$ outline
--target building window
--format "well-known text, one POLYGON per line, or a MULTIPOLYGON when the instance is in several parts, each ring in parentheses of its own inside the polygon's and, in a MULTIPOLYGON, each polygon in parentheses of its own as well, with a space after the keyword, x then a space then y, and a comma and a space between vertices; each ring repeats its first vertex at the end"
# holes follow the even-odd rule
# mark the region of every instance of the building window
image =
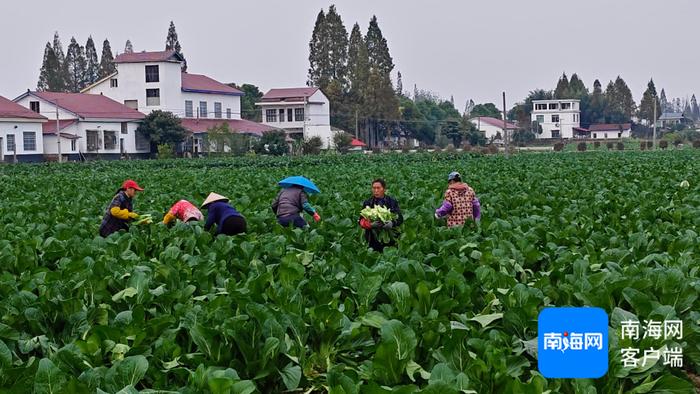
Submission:
POLYGON ((622 138, 622 132, 619 132, 618 134, 618 138, 622 138))
POLYGON ((30 110, 36 113, 40 113, 40 102, 38 101, 31 101, 30 104, 30 110))
POLYGON ((87 149, 89 152, 93 152, 98 150, 99 144, 98 132, 95 130, 88 130, 86 131, 87 143, 87 149))
POLYGON ((219 102, 215 102, 214 105, 215 114, 215 118, 222 118, 222 104, 219 102))
POLYGON ((128 134, 128 123, 126 122, 121 122, 121 134, 128 134))
POLYGON ((561 120, 560 119, 559 115, 552 115, 551 118, 551 122, 553 123, 557 123, 561 120))
POLYGON ((150 142, 146 136, 142 133, 140 132, 136 132, 135 135, 135 144, 136 150, 146 150, 150 149, 150 142))
POLYGON ((560 138, 560 131, 558 130, 551 130, 551 137, 554 138, 560 138))
POLYGON ((203 118, 207 118, 208 116, 207 102, 203 101, 200 101, 199 106, 199 116, 203 118))
POLYGON ((7 151, 9 152, 13 152, 16 150, 15 139, 15 135, 13 134, 8 134, 7 137, 7 151))
POLYGON ((537 123, 544 123, 544 115, 537 115, 536 118, 537 123))
POLYGON ((157 65, 148 65, 146 66, 145 67, 145 72, 146 82, 149 83, 155 82, 159 82, 159 66, 157 65))
POLYGON ((277 114, 276 110, 272 109, 267 109, 266 112, 266 122, 271 123, 276 122, 277 120, 277 114))
POLYGON ((105 130, 104 133, 104 149, 107 150, 111 150, 116 148, 116 140, 117 140, 115 131, 105 130))
POLYGON ((76 139, 71 139, 71 151, 76 151, 76 139))
POLYGON ((112 78, 111 80, 110 78, 110 87, 113 88, 117 88, 118 86, 118 80, 116 78, 112 78))
POLYGON ((571 109, 571 103, 561 103, 561 109, 563 110, 567 110, 571 109))
POLYGON ((547 110, 547 104, 535 104, 535 109, 538 110, 547 110))
POLYGON ((550 103, 549 106, 549 110, 557 110, 558 108, 558 103, 550 103))
POLYGON ((279 120, 280 122, 284 122, 285 116, 285 110, 283 109, 279 109, 279 120))
POLYGON ((194 116, 193 113, 193 102, 190 100, 186 100, 185 103, 185 117, 191 118, 194 116))
POLYGON ((23 143, 24 151, 35 151, 36 149, 36 133, 34 132, 24 132, 23 135, 23 143))
POLYGON ((295 117, 295 121, 304 121, 304 108, 296 108, 294 109, 295 117))
POLYGON ((293 111, 290 107, 288 110, 287 108, 287 120, 288 122, 292 122, 293 120, 293 111))
POLYGON ((232 115, 231 109, 229 108, 227 108, 226 113, 227 118, 230 119, 231 119, 232 115))
POLYGON ((129 108, 136 110, 138 110, 138 100, 124 100, 124 105, 129 108))
POLYGON ((149 106, 159 106, 160 104, 160 89, 146 89, 146 105, 149 106))
POLYGON ((597 133, 593 133, 593 139, 596 139, 597 137, 597 133))

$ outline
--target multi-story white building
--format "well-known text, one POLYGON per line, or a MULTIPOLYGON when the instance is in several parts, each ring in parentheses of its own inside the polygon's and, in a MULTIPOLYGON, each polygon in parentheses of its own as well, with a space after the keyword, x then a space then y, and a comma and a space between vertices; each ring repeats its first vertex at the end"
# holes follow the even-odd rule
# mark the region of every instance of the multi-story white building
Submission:
POLYGON ((43 158, 43 139, 42 126, 47 122, 47 118, 8 99, 0 96, 0 162, 6 161, 10 162, 15 161, 41 161, 43 158))
POLYGON ((542 127, 542 134, 537 134, 537 138, 557 138, 570 139, 574 138, 575 133, 575 129, 580 128, 580 100, 574 99, 564 99, 560 100, 534 100, 531 118, 531 122, 536 122, 542 127))
POLYGON ((60 133, 60 146, 61 156, 69 160, 77 160, 83 157, 99 157, 105 159, 116 159, 126 156, 135 157, 148 155, 150 151, 150 142, 147 137, 136 132, 139 123, 145 115, 103 95, 78 93, 34 92, 28 91, 14 100, 18 104, 36 113, 44 115, 50 119, 42 124, 43 136, 43 153, 46 158, 58 158, 58 137, 60 133), (57 122, 59 130, 56 134, 57 122))
POLYGON ((308 139, 315 136, 319 136, 323 143, 323 148, 326 149, 333 146, 333 136, 330 124, 330 104, 328 99, 320 89, 315 87, 305 87, 303 88, 286 88, 269 90, 256 105, 262 109, 262 123, 269 126, 284 129, 290 137, 297 139, 308 139))
MULTIPOLYGON (((83 90, 84 93, 102 94, 141 112, 148 114, 155 110, 169 111, 184 119, 211 119, 213 122, 203 122, 198 124, 218 125, 227 122, 233 131, 259 136, 262 129, 271 131, 275 127, 262 127, 257 123, 241 119, 241 91, 204 75, 181 72, 183 58, 173 50, 160 52, 144 52, 119 54, 115 59, 116 72, 100 80, 83 90)), ((199 128, 189 131, 195 135, 194 147, 201 146, 201 139, 206 133, 199 128)), ((196 123, 188 121, 182 123, 186 127, 196 123)))

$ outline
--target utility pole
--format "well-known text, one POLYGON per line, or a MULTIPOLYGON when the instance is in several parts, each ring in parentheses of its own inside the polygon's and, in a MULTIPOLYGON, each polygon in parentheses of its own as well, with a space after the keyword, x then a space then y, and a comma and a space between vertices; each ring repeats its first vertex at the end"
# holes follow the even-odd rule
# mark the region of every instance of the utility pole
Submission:
POLYGON ((506 94, 504 90, 503 95, 503 126, 505 142, 505 154, 507 158, 509 155, 509 144, 508 131, 506 119, 507 118, 506 111, 506 94))
POLYGON ((355 138, 358 139, 359 132, 358 131, 358 111, 356 108, 355 115, 355 138))
POLYGON ((656 102, 657 104, 657 100, 655 95, 653 98, 653 109, 654 107, 653 114, 653 149, 655 150, 657 149, 656 136, 657 136, 656 131, 657 107, 656 102))
POLYGON ((57 140, 58 158, 58 162, 61 163, 62 161, 61 141, 60 130, 59 112, 58 107, 58 99, 56 99, 54 105, 55 103, 56 115, 56 130, 57 140))

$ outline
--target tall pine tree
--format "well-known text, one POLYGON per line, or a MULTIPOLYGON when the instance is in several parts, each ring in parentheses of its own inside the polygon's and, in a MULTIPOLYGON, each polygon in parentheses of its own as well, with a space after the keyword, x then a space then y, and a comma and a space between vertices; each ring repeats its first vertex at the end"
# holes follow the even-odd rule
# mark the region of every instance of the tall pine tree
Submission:
POLYGON ((70 92, 78 92, 85 86, 86 76, 86 70, 87 64, 84 53, 84 49, 77 42, 73 36, 67 52, 66 57, 66 63, 68 71, 67 90, 70 92))
POLYGON ((661 108, 660 112, 673 112, 668 109, 670 108, 668 100, 664 89, 662 87, 660 95, 660 100, 661 108))
POLYGON ((47 42, 44 53, 44 56, 37 86, 37 90, 42 91, 50 91, 61 92, 65 90, 64 81, 61 72, 59 63, 52 46, 51 43, 47 42))
POLYGON ((116 71, 116 67, 114 63, 114 59, 113 55, 109 41, 106 38, 103 43, 101 58, 99 67, 98 76, 99 78, 103 78, 107 76, 111 75, 116 71))
POLYGON ((125 53, 133 53, 134 51, 132 43, 128 38, 125 44, 124 54, 125 53))
POLYGON ((350 34, 348 49, 348 63, 347 68, 348 90, 348 99, 352 112, 360 118, 364 118, 365 100, 369 75, 369 62, 366 44, 359 26, 356 22, 350 34))
POLYGON ((343 23, 342 19, 336 10, 335 6, 331 4, 324 20, 326 34, 324 38, 327 40, 327 47, 329 52, 328 57, 330 69, 328 73, 331 80, 337 80, 344 89, 346 85, 347 64, 348 58, 347 52, 348 48, 348 35, 347 30, 343 23))
POLYGON ((68 69, 61 41, 57 30, 54 35, 53 43, 52 47, 57 61, 56 77, 62 81, 57 85, 62 87, 61 91, 67 90, 69 76, 68 73, 68 69))
POLYGON ((330 60, 326 28, 327 26, 325 22, 326 17, 325 13, 322 9, 317 16, 311 39, 309 43, 309 62, 310 66, 308 72, 308 85, 318 87, 324 90, 330 82, 330 77, 329 73, 330 67, 330 60))
POLYGON ((178 54, 182 56, 183 60, 182 67, 182 71, 185 72, 187 71, 187 62, 182 51, 181 45, 180 45, 178 37, 175 26, 173 21, 171 21, 166 39, 165 50, 174 50, 178 54))
POLYGON ((559 78, 554 94, 556 99, 565 99, 572 98, 569 95, 569 81, 565 73, 559 78))
POLYGON ((700 120, 700 108, 698 105, 695 94, 693 94, 691 98, 691 112, 693 120, 697 121, 700 120))
POLYGON ((400 71, 397 74, 396 93, 397 96, 403 96, 403 90, 402 75, 400 71))
POLYGON ((365 39, 368 53, 369 71, 368 85, 365 95, 365 112, 369 117, 369 146, 376 146, 387 134, 393 119, 398 119, 398 101, 391 80, 390 74, 394 67, 393 60, 390 55, 387 42, 379 28, 376 16, 372 16, 365 39))
POLYGON ((602 90, 602 86, 599 80, 595 79, 593 86, 593 91, 590 96, 588 109, 587 122, 590 124, 597 123, 601 123, 605 122, 605 97, 602 90))
POLYGON ((639 109, 639 115, 640 119, 646 120, 649 124, 653 124, 653 122, 659 118, 661 114, 661 104, 657 94, 657 92, 652 78, 648 83, 647 88, 643 94, 640 104, 639 109), (654 106, 656 103, 656 119, 654 119, 654 106))
POLYGON ((370 22, 366 37, 367 47, 370 64, 370 69, 376 70, 383 75, 389 75, 394 67, 393 60, 389 53, 388 45, 386 39, 384 38, 380 28, 379 28, 376 16, 373 16, 370 22))
POLYGON ((606 121, 612 123, 618 123, 629 122, 636 109, 636 105, 632 96, 630 89, 622 78, 619 75, 614 82, 610 81, 605 93, 606 107, 606 121))
POLYGON ((85 46, 86 70, 85 77, 86 75, 86 84, 89 85, 95 82, 99 79, 99 71, 100 65, 97 54, 94 42, 90 35, 85 46))

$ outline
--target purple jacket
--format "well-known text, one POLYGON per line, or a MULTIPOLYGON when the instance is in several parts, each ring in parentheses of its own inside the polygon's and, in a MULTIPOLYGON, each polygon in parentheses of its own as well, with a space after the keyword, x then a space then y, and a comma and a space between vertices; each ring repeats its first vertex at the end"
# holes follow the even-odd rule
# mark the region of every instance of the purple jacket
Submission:
MULTIPOLYGON (((442 205, 435 211, 435 215, 440 218, 442 218, 448 215, 452 212, 453 208, 452 204, 448 201, 444 201, 442 205)), ((480 220, 480 202, 477 196, 473 201, 472 206, 473 215, 475 220, 480 220)))

